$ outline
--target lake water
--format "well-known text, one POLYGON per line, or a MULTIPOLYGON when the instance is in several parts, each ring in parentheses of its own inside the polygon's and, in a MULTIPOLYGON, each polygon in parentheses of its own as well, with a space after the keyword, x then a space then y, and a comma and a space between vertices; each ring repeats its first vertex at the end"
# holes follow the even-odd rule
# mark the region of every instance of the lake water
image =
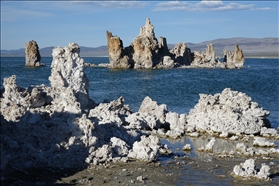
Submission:
MULTIPOLYGON (((92 99, 97 103, 101 102, 105 99, 114 100, 121 96, 125 97, 125 103, 130 105, 131 109, 136 112, 145 96, 149 96, 160 104, 166 104, 169 110, 175 112, 188 114, 191 109, 198 103, 200 93, 211 94, 219 93, 225 88, 231 88, 232 90, 244 92, 262 107, 271 113, 269 117, 272 127, 279 127, 279 59, 250 59, 246 59, 244 68, 240 69, 172 69, 140 70, 129 69, 121 70, 113 70, 106 68, 95 68, 89 67, 85 69, 87 75, 90 82, 89 92, 92 99)), ((41 62, 46 64, 46 66, 37 68, 31 68, 25 67, 25 57, 1 57, 1 88, 3 88, 3 79, 12 75, 17 75, 17 82, 19 86, 25 87, 44 84, 48 86, 50 85, 48 78, 52 72, 50 67, 52 59, 51 57, 42 57, 41 62)), ((108 57, 85 57, 84 60, 87 63, 99 64, 100 63, 109 63, 108 57)))

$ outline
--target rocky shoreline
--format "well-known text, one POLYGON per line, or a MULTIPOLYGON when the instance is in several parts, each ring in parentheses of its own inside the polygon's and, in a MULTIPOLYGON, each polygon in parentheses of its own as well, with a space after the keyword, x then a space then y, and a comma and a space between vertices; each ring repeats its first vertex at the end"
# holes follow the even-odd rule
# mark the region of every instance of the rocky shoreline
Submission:
MULTIPOLYGON (((79 56, 80 48, 76 43, 72 43, 63 48, 58 47, 53 50, 52 72, 49 78, 51 86, 39 85, 34 87, 22 88, 17 85, 15 76, 4 79, 4 90, 1 96, 1 179, 5 181, 5 170, 12 167, 14 170, 36 168, 48 168, 52 170, 71 169, 83 170, 91 166, 107 166, 116 162, 130 162, 135 160, 145 162, 158 162, 161 157, 175 158, 177 154, 166 145, 162 143, 160 139, 179 139, 187 136, 194 137, 193 144, 205 136, 210 136, 207 143, 195 145, 194 149, 200 152, 221 158, 249 157, 255 159, 259 156, 270 158, 279 157, 279 150, 277 146, 279 138, 278 130, 272 128, 267 118, 270 112, 263 109, 246 94, 226 88, 220 93, 213 95, 200 94, 200 99, 196 106, 187 114, 179 114, 168 110, 165 104, 160 105, 149 97, 144 98, 138 111, 134 112, 125 104, 123 96, 113 101, 105 101, 101 103, 95 103, 89 96, 88 88, 89 82, 84 70, 84 60, 79 56), (235 141, 234 146, 230 151, 218 147, 219 138, 231 142, 235 141)), ((237 176, 269 180, 271 175, 279 174, 266 165, 263 170, 254 174, 244 174, 236 168, 233 172, 237 176)), ((185 144, 185 150, 191 150, 191 146, 185 144)))

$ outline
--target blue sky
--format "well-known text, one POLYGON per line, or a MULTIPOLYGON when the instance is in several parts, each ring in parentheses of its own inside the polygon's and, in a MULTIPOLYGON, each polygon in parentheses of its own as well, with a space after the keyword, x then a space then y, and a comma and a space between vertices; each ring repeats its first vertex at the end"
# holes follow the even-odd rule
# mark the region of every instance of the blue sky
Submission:
POLYGON ((81 46, 96 47, 107 44, 106 35, 107 30, 118 36, 123 40, 124 46, 128 46, 139 33, 140 27, 145 25, 146 18, 150 18, 155 28, 156 37, 162 36, 167 38, 167 42, 173 44, 180 42, 190 42, 194 43, 221 38, 246 37, 253 38, 278 37, 278 1, 225 1, 217 0, 213 1, 209 0, 197 1, 81 1, 77 0, 74 1, 1 1, 1 49, 15 49, 24 48, 24 44, 31 40, 36 40, 40 48, 51 46, 59 46, 63 47, 67 45, 71 42, 76 42, 81 46))

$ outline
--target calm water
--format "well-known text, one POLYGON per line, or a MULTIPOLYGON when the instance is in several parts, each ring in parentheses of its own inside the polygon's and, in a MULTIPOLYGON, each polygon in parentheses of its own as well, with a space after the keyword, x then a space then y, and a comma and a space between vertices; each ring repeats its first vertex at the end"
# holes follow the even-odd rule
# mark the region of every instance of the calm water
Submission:
MULTIPOLYGON (((234 70, 224 69, 179 69, 157 70, 135 70, 131 69, 123 70, 113 70, 105 68, 86 68, 85 70, 90 82, 90 96, 96 103, 101 102, 105 99, 114 100, 121 96, 124 96, 126 104, 129 104, 133 111, 137 111, 141 103, 145 96, 149 96, 160 104, 165 103, 170 111, 187 114, 192 107, 198 102, 200 93, 213 94, 221 92, 225 88, 230 88, 233 90, 244 92, 262 107, 271 112, 269 119, 273 127, 279 127, 279 59, 246 59, 245 66, 243 69, 234 70)), ((25 57, 5 57, 1 59, 1 88, 3 88, 3 78, 16 74, 18 85, 24 87, 43 84, 50 86, 48 78, 51 73, 50 65, 52 60, 52 57, 43 57, 41 61, 47 65, 45 67, 35 68, 29 68, 25 67, 25 57)), ((107 57, 91 57, 89 58, 84 58, 85 62, 97 64, 110 62, 107 57)))

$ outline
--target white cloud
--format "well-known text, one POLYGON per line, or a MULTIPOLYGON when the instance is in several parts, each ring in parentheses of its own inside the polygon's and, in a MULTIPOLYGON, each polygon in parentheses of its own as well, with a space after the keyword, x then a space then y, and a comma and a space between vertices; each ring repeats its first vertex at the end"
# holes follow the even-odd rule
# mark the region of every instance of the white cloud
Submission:
POLYGON ((152 11, 179 11, 177 10, 192 12, 196 12, 223 11, 244 10, 269 10, 273 9, 268 7, 262 8, 254 8, 255 4, 244 4, 240 3, 241 1, 237 3, 227 3, 223 2, 220 0, 203 0, 197 3, 190 3, 183 1, 177 1, 161 2, 155 5, 155 7, 152 11))

